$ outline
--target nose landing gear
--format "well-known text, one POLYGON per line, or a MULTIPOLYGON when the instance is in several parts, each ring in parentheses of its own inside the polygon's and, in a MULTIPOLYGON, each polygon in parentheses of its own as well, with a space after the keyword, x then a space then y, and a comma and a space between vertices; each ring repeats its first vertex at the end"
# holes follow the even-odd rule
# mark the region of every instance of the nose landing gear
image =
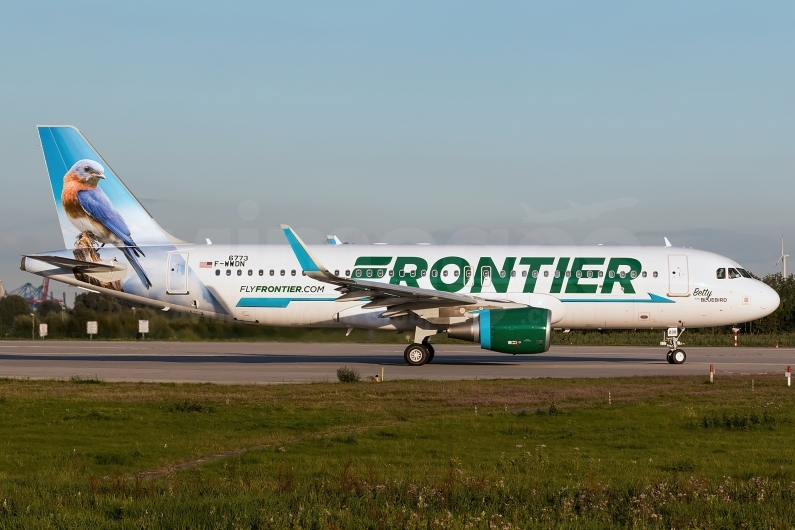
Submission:
POLYGON ((681 332, 679 328, 668 328, 666 338, 659 344, 662 346, 668 346, 668 351, 666 357, 669 364, 683 364, 686 359, 686 352, 678 347, 685 344, 679 340, 686 328, 682 327, 681 332))

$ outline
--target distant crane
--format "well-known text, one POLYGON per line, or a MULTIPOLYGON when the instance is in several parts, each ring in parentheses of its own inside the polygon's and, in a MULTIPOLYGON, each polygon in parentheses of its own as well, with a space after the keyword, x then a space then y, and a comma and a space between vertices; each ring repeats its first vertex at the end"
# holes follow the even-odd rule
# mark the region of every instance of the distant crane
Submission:
MULTIPOLYGON (((16 289, 8 293, 8 294, 21 296, 34 310, 41 302, 48 300, 56 300, 52 294, 49 291, 49 278, 44 276, 42 285, 38 287, 33 286, 31 283, 27 283, 16 289)), ((66 305, 65 292, 64 294, 64 300, 57 300, 57 301, 65 306, 66 305)))
POLYGON ((787 276, 786 267, 786 261, 789 255, 784 253, 784 236, 782 230, 781 243, 781 255, 779 259, 775 264, 776 266, 780 261, 782 264, 782 278, 786 280, 787 276))

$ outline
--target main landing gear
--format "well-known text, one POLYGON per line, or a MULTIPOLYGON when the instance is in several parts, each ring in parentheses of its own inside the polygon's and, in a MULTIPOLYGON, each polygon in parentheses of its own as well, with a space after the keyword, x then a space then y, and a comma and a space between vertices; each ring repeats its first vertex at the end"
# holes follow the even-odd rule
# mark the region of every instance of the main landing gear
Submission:
POLYGON ((414 366, 420 366, 429 362, 432 358, 432 348, 428 348, 429 344, 423 343, 413 343, 407 347, 404 353, 404 358, 407 364, 414 366))
POLYGON ((665 340, 660 343, 663 346, 668 346, 669 350, 666 356, 668 363, 673 364, 683 364, 686 360, 686 352, 678 347, 685 344, 679 340, 686 328, 682 327, 680 332, 680 328, 668 328, 665 340))
POLYGON ((415 334, 415 342, 407 347, 404 353, 404 358, 407 364, 411 366, 420 366, 432 361, 434 357, 435 350, 429 341, 430 336, 436 334, 436 330, 425 330, 417 327, 415 334))

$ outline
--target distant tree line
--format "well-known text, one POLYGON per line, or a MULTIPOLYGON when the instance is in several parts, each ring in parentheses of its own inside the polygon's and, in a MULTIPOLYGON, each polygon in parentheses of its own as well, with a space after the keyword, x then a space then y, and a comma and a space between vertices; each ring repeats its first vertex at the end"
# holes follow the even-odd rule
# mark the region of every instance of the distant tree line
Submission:
MULTIPOLYGON (((10 295, 0 299, 0 338, 31 338, 33 331, 38 339, 40 323, 48 324, 48 339, 86 339, 86 321, 98 321, 98 339, 139 339, 138 320, 149 320, 149 331, 146 338, 160 340, 225 340, 342 341, 404 343, 408 340, 405 334, 357 330, 349 337, 337 329, 277 328, 218 320, 172 311, 166 312, 97 293, 82 293, 76 296, 74 308, 65 308, 56 301, 43 301, 34 312, 21 296, 10 295)), ((741 324, 742 333, 769 337, 771 344, 779 340, 783 345, 795 346, 795 274, 783 279, 781 274, 771 274, 761 280, 775 289, 781 298, 781 305, 774 313, 765 318, 741 324)), ((567 335, 576 345, 575 336, 584 337, 595 334, 610 337, 632 332, 595 330, 567 335)), ((724 336, 731 333, 731 326, 687 331, 691 333, 724 336)), ((433 342, 446 342, 445 337, 436 337, 433 342)), ((635 334, 652 332, 639 330, 635 334)), ((581 343, 594 343, 591 339, 581 343)))

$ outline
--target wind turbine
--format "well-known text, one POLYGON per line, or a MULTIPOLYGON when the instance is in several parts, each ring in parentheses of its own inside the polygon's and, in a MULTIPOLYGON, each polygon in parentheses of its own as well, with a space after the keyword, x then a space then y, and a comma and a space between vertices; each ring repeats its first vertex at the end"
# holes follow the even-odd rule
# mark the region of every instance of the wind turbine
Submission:
POLYGON ((781 255, 779 259, 775 265, 777 265, 780 261, 782 264, 782 277, 785 281, 787 277, 786 268, 786 259, 790 256, 784 253, 784 245, 783 230, 782 232, 781 255))

